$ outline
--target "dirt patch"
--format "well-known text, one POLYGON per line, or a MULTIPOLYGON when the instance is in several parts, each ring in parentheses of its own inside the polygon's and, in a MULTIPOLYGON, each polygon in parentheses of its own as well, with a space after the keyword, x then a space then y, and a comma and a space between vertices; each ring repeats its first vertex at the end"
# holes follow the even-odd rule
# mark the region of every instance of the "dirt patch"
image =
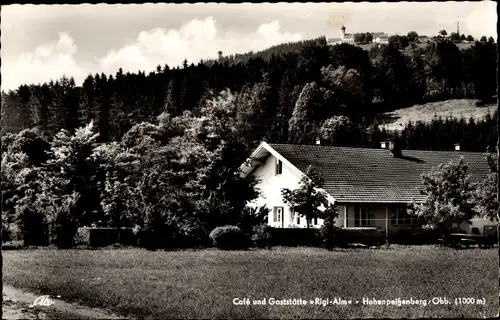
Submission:
POLYGON ((4 284, 3 288, 2 319, 120 319, 124 318, 104 310, 82 306, 74 303, 69 303, 61 300, 61 297, 48 297, 54 302, 49 306, 32 305, 39 296, 35 294, 18 289, 4 284))

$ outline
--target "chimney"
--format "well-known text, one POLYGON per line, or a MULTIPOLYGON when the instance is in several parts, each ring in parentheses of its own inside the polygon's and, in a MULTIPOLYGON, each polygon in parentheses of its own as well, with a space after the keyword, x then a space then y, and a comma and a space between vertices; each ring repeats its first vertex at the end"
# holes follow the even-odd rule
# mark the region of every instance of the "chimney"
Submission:
POLYGON ((387 142, 385 141, 383 141, 379 144, 381 144, 381 148, 384 149, 388 148, 387 147, 387 142))
POLYGON ((402 149, 399 143, 395 141, 391 141, 389 146, 389 150, 390 150, 394 158, 395 157, 401 157, 402 155, 402 149))
POLYGON ((460 144, 459 143, 455 143, 454 147, 455 151, 460 151, 460 144))
POLYGON ((316 139, 316 145, 321 145, 321 140, 318 136, 316 139))
POLYGON ((219 60, 222 60, 223 56, 222 51, 218 51, 218 56, 219 60))

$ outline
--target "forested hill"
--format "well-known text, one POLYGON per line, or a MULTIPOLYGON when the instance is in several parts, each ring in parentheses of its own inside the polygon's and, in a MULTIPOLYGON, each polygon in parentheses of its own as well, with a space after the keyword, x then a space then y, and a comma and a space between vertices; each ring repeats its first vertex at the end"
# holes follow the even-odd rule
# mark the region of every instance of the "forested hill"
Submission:
MULTIPOLYGON (((307 46, 322 46, 327 44, 327 41, 325 37, 319 37, 319 38, 279 44, 260 51, 254 52, 250 52, 242 54, 231 54, 227 56, 223 56, 222 61, 226 61, 231 64, 246 63, 252 58, 261 58, 267 62, 271 61, 273 56, 283 56, 289 54, 296 53, 300 53, 301 49, 307 46)), ((207 63, 209 65, 214 63, 218 60, 208 60, 207 63)))
POLYGON ((424 102, 457 98, 488 99, 496 93, 496 44, 492 42, 477 42, 466 50, 460 50, 454 43, 447 41, 429 43, 425 48, 411 46, 403 53, 393 44, 374 47, 367 51, 357 46, 345 44, 328 46, 324 38, 307 41, 280 45, 259 53, 231 57, 214 62, 186 63, 180 67, 159 66, 153 72, 125 73, 120 69, 113 75, 97 74, 88 76, 81 86, 76 86, 72 78, 64 78, 39 85, 24 85, 12 92, 2 94, 1 134, 37 127, 48 137, 52 137, 63 128, 71 132, 93 120, 97 123, 101 141, 117 141, 133 126, 142 122, 156 123, 158 115, 165 113, 171 120, 187 111, 194 116, 199 116, 201 111, 214 94, 228 89, 236 93, 241 104, 239 112, 252 112, 252 117, 245 119, 252 125, 255 140, 263 138, 272 142, 307 142, 314 138, 325 125, 337 125, 339 119, 347 119, 355 124, 366 123, 366 118, 390 110, 424 102))

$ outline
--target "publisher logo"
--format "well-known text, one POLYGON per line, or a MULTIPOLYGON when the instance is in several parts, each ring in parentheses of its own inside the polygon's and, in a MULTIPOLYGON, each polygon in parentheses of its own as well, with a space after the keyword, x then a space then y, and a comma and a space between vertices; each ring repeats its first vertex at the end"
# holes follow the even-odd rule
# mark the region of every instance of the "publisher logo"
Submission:
POLYGON ((33 304, 32 304, 28 307, 43 306, 50 306, 54 304, 55 302, 51 299, 50 299, 48 295, 43 295, 45 296, 41 296, 36 299, 33 304))

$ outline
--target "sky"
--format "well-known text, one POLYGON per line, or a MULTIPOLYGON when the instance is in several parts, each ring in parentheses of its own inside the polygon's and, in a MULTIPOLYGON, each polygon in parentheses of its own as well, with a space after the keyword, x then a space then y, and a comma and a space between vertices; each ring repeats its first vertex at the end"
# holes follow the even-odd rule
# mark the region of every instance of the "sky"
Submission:
POLYGON ((340 28, 344 23, 348 33, 365 32, 385 32, 391 34, 405 34, 413 29, 420 34, 432 36, 442 29, 452 32, 456 30, 457 21, 460 21, 460 33, 479 37, 483 35, 497 37, 496 1, 476 2, 408 2, 386 3, 315 3, 231 4, 209 3, 190 4, 84 5, 15 5, 1 6, 1 90, 15 89, 22 84, 41 83, 59 78, 63 75, 74 77, 76 84, 80 85, 87 75, 97 73, 114 74, 121 66, 125 72, 154 71, 157 65, 178 66, 185 59, 196 64, 200 59, 215 58, 219 49, 225 54, 255 52, 281 43, 320 37, 334 38, 340 36, 340 28))

